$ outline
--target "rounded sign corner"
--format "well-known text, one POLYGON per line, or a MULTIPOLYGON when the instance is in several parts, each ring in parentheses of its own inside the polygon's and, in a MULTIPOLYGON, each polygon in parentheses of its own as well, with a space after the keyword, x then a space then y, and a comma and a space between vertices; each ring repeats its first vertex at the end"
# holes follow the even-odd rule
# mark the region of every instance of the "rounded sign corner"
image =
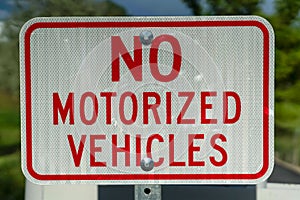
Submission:
POLYGON ((40 175, 37 173, 32 169, 28 169, 27 166, 23 165, 23 164, 22 162, 22 166, 21 168, 22 172, 26 179, 27 180, 31 182, 32 183, 39 185, 44 185, 47 183, 42 182, 45 180, 40 179, 40 175))
POLYGON ((273 33, 271 34, 274 34, 274 30, 272 25, 270 21, 267 19, 261 16, 257 15, 253 15, 254 20, 258 21, 264 24, 264 26, 266 26, 269 31, 273 33))
POLYGON ((42 21, 43 18, 41 17, 36 17, 31 19, 30 19, 24 23, 20 30, 19 35, 20 42, 21 41, 23 41, 27 31, 28 31, 29 28, 30 30, 30 26, 31 27, 35 24, 41 21, 42 21))
POLYGON ((274 159, 271 159, 270 163, 267 164, 269 165, 264 168, 264 166, 261 171, 257 173, 259 177, 255 180, 255 184, 258 184, 262 182, 267 181, 267 180, 271 175, 273 171, 274 167, 274 159))

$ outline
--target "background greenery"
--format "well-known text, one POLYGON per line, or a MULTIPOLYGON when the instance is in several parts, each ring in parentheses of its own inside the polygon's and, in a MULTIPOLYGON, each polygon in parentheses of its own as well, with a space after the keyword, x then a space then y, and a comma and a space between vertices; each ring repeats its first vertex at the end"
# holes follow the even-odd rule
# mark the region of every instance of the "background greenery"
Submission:
MULTIPOLYGON (((121 7, 109 1, 81 0, 24 0, 20 1, 16 0, 16 6, 14 11, 11 16, 6 20, 4 30, 0 38, 0 199, 6 200, 20 199, 24 199, 24 178, 21 171, 20 164, 20 130, 19 101, 19 71, 18 34, 21 27, 28 19, 37 16, 91 16, 126 15, 126 11, 121 7)), ((273 14, 267 14, 263 12, 261 8, 262 0, 182 0, 192 11, 196 15, 248 15, 252 14, 262 16, 269 20, 275 31, 276 41, 275 74, 275 144, 276 156, 294 164, 299 166, 300 156, 300 19, 299 15, 300 5, 300 0, 274 0, 275 8, 273 14)))

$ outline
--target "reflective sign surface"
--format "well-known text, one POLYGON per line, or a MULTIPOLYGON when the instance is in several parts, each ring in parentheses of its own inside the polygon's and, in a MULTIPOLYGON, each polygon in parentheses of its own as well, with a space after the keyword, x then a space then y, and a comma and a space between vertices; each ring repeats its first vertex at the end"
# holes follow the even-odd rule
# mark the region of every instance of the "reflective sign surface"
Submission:
POLYGON ((168 183, 189 184, 204 184, 257 183, 265 179, 270 175, 273 165, 274 99, 274 34, 271 26, 261 17, 134 17, 104 18, 100 17, 86 18, 35 18, 24 25, 20 34, 20 52, 22 155, 22 168, 26 177, 35 183, 44 184, 66 183, 127 184, 164 184, 168 183))

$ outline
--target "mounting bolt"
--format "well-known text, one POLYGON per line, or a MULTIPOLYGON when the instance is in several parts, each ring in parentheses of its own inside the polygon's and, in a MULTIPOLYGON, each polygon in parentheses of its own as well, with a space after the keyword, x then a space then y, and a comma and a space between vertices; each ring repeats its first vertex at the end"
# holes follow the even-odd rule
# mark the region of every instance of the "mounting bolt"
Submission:
POLYGON ((154 167, 154 163, 152 159, 147 157, 146 157, 142 159, 141 162, 141 168, 145 171, 151 171, 154 167))
POLYGON ((145 30, 147 31, 142 31, 139 36, 140 38, 141 43, 145 45, 147 45, 151 44, 153 39, 153 35, 151 31, 145 30))

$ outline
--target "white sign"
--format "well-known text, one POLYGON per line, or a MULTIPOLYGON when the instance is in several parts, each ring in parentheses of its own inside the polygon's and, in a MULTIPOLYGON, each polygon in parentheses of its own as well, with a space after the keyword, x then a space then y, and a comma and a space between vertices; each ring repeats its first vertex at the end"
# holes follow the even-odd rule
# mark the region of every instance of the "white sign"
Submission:
POLYGON ((246 17, 142 17, 42 18, 32 19, 23 26, 20 35, 20 80, 22 147, 22 169, 27 179, 39 184, 74 183, 117 184, 167 184, 171 183, 186 184, 220 184, 257 183, 264 180, 270 175, 273 166, 274 98, 274 34, 271 25, 260 17, 248 16, 246 17))

